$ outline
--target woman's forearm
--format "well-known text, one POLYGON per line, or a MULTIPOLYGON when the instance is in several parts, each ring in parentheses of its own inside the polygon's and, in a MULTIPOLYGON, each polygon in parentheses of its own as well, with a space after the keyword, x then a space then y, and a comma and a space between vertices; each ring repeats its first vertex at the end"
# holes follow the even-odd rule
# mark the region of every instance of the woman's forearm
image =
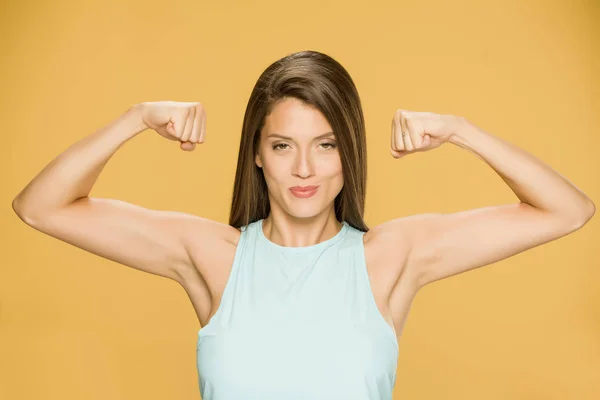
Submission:
POLYGON ((468 150, 484 161, 498 173, 522 202, 542 210, 559 215, 572 220, 576 223, 584 223, 592 217, 595 211, 595 205, 585 194, 568 180, 542 161, 526 151, 511 143, 486 132, 465 120, 457 128, 448 141, 468 150))
POLYGON ((88 196, 99 175, 108 161, 123 144, 147 128, 144 123, 139 110, 140 105, 134 105, 116 119, 106 126, 85 137, 72 145, 48 164, 13 200, 13 209, 21 217, 32 221, 52 211, 68 205, 80 198, 88 196))

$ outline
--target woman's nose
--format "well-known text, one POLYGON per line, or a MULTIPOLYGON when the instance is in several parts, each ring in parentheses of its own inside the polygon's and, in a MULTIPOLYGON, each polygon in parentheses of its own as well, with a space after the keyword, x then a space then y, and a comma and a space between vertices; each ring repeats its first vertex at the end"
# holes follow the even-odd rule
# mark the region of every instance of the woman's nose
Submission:
POLYGON ((309 176, 314 172, 313 160, 309 151, 299 151, 296 156, 294 164, 294 174, 304 177, 309 176))

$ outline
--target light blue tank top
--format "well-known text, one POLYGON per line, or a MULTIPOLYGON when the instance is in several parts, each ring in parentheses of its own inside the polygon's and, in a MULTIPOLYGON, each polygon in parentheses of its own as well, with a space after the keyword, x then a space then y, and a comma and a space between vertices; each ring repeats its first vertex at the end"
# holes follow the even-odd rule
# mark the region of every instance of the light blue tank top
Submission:
POLYGON ((203 400, 298 400, 345 399, 368 400, 390 400, 395 382, 399 350, 395 332, 379 312, 371 290, 364 257, 363 232, 344 222, 341 230, 333 237, 318 244, 304 247, 284 247, 268 240, 262 231, 262 219, 242 227, 231 271, 216 313, 198 333, 197 364, 200 392, 203 400))

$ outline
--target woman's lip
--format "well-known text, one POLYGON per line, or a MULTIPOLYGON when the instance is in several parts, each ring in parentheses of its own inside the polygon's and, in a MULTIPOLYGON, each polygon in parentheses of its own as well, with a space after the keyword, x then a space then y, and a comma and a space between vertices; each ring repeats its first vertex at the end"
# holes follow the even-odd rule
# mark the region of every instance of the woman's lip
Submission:
POLYGON ((312 191, 318 189, 318 186, 311 186, 301 187, 295 186, 297 187, 291 187, 290 190, 300 192, 307 192, 312 191))
POLYGON ((315 188, 311 190, 302 190, 294 189, 290 188, 290 190, 294 196, 304 198, 312 197, 317 191, 318 189, 318 187, 315 188))

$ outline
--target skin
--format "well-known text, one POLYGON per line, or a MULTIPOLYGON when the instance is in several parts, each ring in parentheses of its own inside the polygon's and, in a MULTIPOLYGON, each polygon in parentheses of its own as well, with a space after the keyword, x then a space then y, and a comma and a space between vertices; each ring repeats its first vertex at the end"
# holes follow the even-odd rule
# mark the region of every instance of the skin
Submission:
MULTIPOLYGON (((429 283, 493 263, 569 234, 583 227, 595 213, 595 204, 567 179, 528 152, 475 126, 462 117, 398 110, 392 121, 391 153, 394 159, 433 149, 447 143, 459 146, 481 159, 499 175, 515 194, 520 202, 445 214, 427 213, 392 219, 372 228, 364 235, 365 259, 374 297, 382 315, 400 336, 413 298, 418 290, 429 283)), ((89 197, 89 193, 106 163, 123 144, 145 130, 152 129, 168 139, 180 141, 182 150, 192 151, 195 144, 205 143, 205 111, 200 103, 152 102, 135 105, 108 125, 75 143, 49 163, 13 200, 12 207, 19 218, 34 229, 94 254, 136 269, 171 279, 181 284, 190 298, 201 325, 205 326, 216 312, 231 269, 241 231, 226 224, 182 212, 149 209, 119 200, 89 197)), ((309 246, 331 238, 342 228, 335 218, 332 203, 344 184, 338 151, 322 144, 334 142, 332 138, 314 141, 314 137, 332 130, 320 112, 290 98, 278 104, 267 120, 261 135, 260 149, 255 161, 265 172, 272 211, 263 226, 266 237, 275 243, 286 246, 309 246), (294 198, 288 189, 291 185, 321 185, 316 195, 307 199, 294 198), (268 138, 275 131, 290 136, 287 140, 268 138), (281 145, 279 150, 272 149, 276 143, 281 145)))
POLYGON ((268 188, 271 213, 263 222, 263 229, 267 238, 276 244, 295 247, 316 244, 334 236, 343 225, 335 219, 334 200, 343 187, 342 166, 334 134, 323 138, 318 137, 333 131, 323 114, 293 98, 280 101, 267 118, 261 133, 259 150, 255 158, 256 165, 262 168, 268 188), (316 195, 309 198, 297 198, 288 190, 291 186, 319 185, 316 195), (289 139, 278 137, 277 134, 289 137, 289 139))
MULTIPOLYGON (((332 132, 331 126, 320 111, 294 98, 288 98, 277 103, 272 112, 266 119, 261 134, 259 150, 255 158, 256 165, 263 169, 268 188, 271 213, 263 222, 263 232, 270 241, 283 246, 307 246, 316 244, 335 236, 343 226, 335 217, 334 200, 343 187, 342 165, 334 135, 322 136, 332 132), (289 188, 297 185, 302 186, 319 185, 317 193, 309 198, 297 198, 290 193, 289 188), (289 138, 279 137, 278 134, 289 138)), ((418 288, 406 278, 407 284, 403 284, 398 309, 395 313, 397 319, 388 304, 392 288, 391 282, 397 282, 403 269, 390 267, 390 261, 380 255, 384 248, 385 241, 372 240, 372 234, 367 233, 363 237, 365 249, 365 258, 373 292, 380 313, 397 334, 401 332, 411 301, 418 288)), ((222 278, 222 282, 226 283, 226 278, 222 278)))

